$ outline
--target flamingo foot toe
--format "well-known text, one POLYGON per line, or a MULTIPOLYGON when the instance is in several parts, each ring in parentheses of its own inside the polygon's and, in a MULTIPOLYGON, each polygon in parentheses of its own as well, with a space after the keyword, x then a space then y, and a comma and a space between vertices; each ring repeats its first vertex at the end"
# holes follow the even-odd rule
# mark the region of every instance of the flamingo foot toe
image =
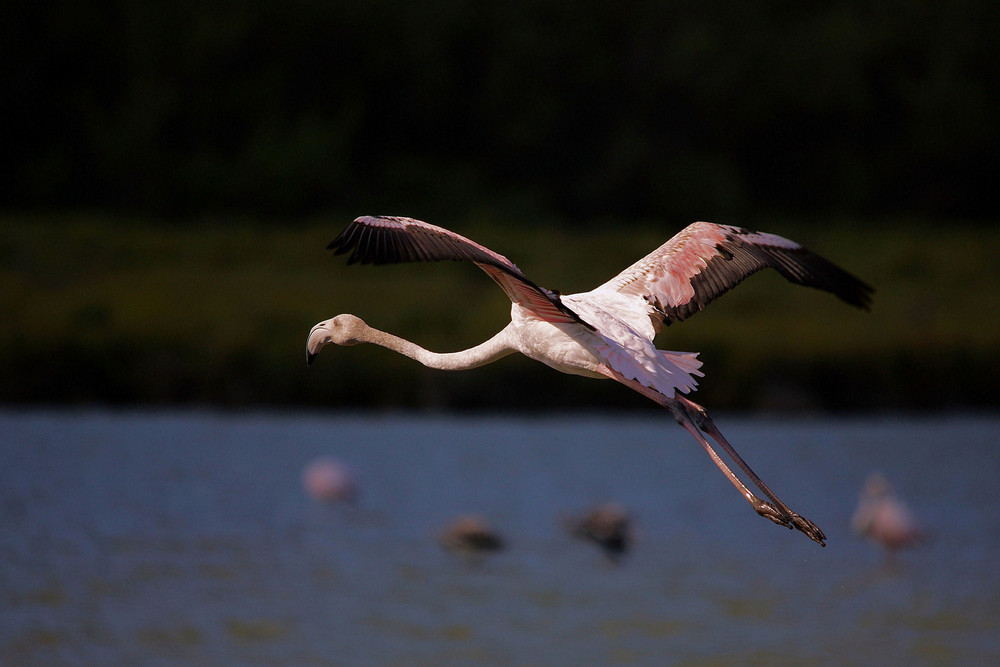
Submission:
POLYGON ((755 511, 760 515, 779 525, 787 527, 790 529, 794 527, 792 521, 791 517, 780 511, 771 505, 762 501, 758 501, 754 506, 755 511))
POLYGON ((812 540, 825 547, 825 541, 826 537, 822 530, 813 522, 792 512, 791 519, 793 527, 807 535, 812 540))
POLYGON ((790 529, 796 529, 802 532, 815 542, 825 547, 825 541, 826 537, 822 530, 813 522, 793 512, 788 514, 780 511, 768 503, 760 501, 759 504, 755 504, 754 507, 758 514, 766 518, 779 525, 785 526, 790 529))

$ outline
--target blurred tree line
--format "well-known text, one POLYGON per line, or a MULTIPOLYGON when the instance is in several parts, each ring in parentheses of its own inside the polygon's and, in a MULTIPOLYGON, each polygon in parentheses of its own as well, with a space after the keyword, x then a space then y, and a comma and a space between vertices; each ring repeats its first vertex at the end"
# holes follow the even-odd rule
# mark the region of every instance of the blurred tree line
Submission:
POLYGON ((622 215, 712 219, 754 211, 937 215, 970 218, 995 215, 1000 164, 1000 77, 995 76, 999 6, 987 0, 771 2, 624 0, 620 2, 525 0, 328 1, 176 0, 172 2, 54 0, 8 6, 3 27, 5 150, 13 172, 3 181, 8 208, 94 208, 179 216, 233 211, 283 217, 335 210, 466 216, 486 207, 590 219, 622 215))

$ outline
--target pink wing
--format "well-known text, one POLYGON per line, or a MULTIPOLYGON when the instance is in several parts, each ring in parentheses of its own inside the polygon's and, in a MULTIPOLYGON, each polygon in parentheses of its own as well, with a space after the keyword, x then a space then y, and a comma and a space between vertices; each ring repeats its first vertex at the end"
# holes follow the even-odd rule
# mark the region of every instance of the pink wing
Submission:
POLYGON ((831 292, 849 304, 869 310, 873 288, 822 257, 783 237, 736 227, 705 222, 696 222, 688 226, 659 248, 640 260, 600 287, 643 298, 647 303, 656 328, 687 318, 754 273, 770 266, 791 282, 831 292))
POLYGON ((473 262, 498 283, 512 301, 532 311, 539 319, 550 322, 577 323, 592 328, 581 320, 578 315, 562 303, 558 295, 537 285, 525 277, 517 266, 507 258, 465 237, 443 228, 410 218, 385 216, 363 216, 354 220, 328 247, 340 254, 353 251, 347 263, 377 264, 448 260, 473 262))

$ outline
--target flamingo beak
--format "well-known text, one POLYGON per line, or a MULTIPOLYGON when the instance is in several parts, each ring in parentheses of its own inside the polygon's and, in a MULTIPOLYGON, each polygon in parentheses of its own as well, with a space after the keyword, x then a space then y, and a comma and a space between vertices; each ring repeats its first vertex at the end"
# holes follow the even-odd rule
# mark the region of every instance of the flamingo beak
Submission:
POLYGON ((324 345, 331 341, 330 332, 327 328, 327 322, 320 322, 312 328, 308 337, 306 349, 306 363, 309 367, 324 345))

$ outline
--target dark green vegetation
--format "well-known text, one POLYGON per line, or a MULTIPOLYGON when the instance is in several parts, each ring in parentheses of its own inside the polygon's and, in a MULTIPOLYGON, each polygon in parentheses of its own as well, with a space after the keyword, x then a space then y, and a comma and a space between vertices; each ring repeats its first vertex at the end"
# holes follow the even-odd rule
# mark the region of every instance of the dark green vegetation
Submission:
POLYGON ((645 403, 618 386, 559 375, 542 366, 513 358, 473 372, 445 375, 376 349, 329 350, 307 371, 302 347, 311 324, 345 310, 436 349, 462 349, 493 333, 508 320, 504 296, 485 276, 468 266, 347 267, 323 247, 358 214, 405 214, 456 229, 511 257, 540 284, 569 293, 594 287, 695 219, 729 222, 786 234, 842 264, 879 288, 871 315, 854 311, 829 296, 787 286, 776 276, 758 276, 699 316, 662 334, 661 346, 702 351, 707 376, 698 397, 711 406, 855 408, 1000 405, 993 369, 1000 367, 997 289, 1000 150, 997 3, 985 0, 792 3, 509 0, 237 2, 89 2, 15 2, 2 21, 5 177, 0 186, 0 401, 453 406, 637 406, 645 403))
MULTIPOLYGON (((343 311, 356 313, 370 323, 442 352, 481 342, 509 321, 509 305, 500 289, 474 266, 450 263, 376 267, 348 266, 324 247, 356 212, 293 225, 226 219, 178 224, 135 219, 77 216, 5 216, 0 225, 0 402, 207 403, 225 405, 407 406, 428 408, 643 407, 648 401, 615 384, 565 376, 517 355, 463 374, 434 371, 375 346, 325 349, 311 368, 304 366, 304 342, 311 325, 343 311)), ((853 409, 1000 405, 995 373, 1000 366, 1000 262, 1000 230, 985 224, 831 221, 807 225, 760 221, 748 225, 791 236, 877 286, 872 313, 852 309, 826 294, 789 285, 776 275, 758 274, 690 320, 665 330, 657 341, 663 348, 701 351, 706 374, 696 400, 716 408, 853 409)), ((666 221, 625 228, 610 222, 570 231, 568 226, 477 220, 437 220, 511 257, 536 283, 565 292, 583 291, 599 284, 679 230, 683 223, 666 221)))
POLYGON ((110 207, 157 215, 245 214, 277 218, 335 210, 403 211, 420 218, 468 219, 488 210, 579 219, 628 215, 675 220, 745 218, 747 211, 818 211, 824 215, 994 217, 998 202, 995 174, 1000 173, 1000 77, 996 77, 998 5, 991 0, 886 0, 877 3, 842 0, 821 3, 629 0, 625 2, 535 0, 319 1, 221 3, 201 0, 150 3, 116 0, 97 4, 55 0, 14 3, 4 15, 6 163, 19 166, 3 183, 9 200, 19 207, 110 207))

